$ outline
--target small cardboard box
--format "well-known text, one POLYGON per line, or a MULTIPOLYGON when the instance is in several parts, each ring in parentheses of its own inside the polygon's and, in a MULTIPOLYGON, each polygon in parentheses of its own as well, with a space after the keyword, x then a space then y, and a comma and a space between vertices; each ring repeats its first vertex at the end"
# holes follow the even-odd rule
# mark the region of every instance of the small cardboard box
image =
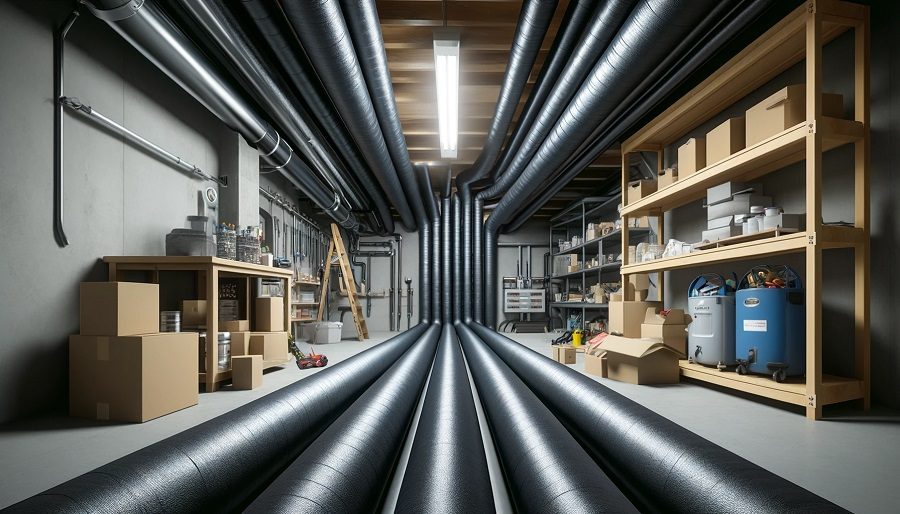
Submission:
POLYGON ((639 337, 641 332, 641 324, 645 318, 648 309, 654 309, 658 311, 662 306, 660 302, 628 301, 611 301, 608 306, 609 316, 609 325, 610 333, 620 335, 627 337, 639 337))
POLYGON ((735 153, 745 148, 745 117, 741 117, 731 118, 710 131, 706 137, 706 164, 711 165, 723 160, 735 153))
POLYGON ((232 385, 234 390, 250 390, 258 388, 262 385, 263 373, 263 360, 261 355, 243 355, 232 357, 231 361, 232 365, 232 385))
POLYGON ((231 356, 238 356, 251 355, 249 345, 252 332, 248 331, 243 331, 239 332, 231 332, 231 356))
POLYGON ((678 176, 676 168, 666 168, 659 172, 657 181, 658 183, 658 190, 668 186, 674 184, 678 180, 678 176))
MULTIPOLYGON (((746 111, 746 148, 754 145, 774 135, 806 121, 806 88, 804 84, 798 84, 785 87, 746 111)), ((841 117, 843 113, 843 98, 841 94, 822 93, 822 115, 830 117, 841 117)))
POLYGON ((658 185, 657 180, 653 179, 654 180, 642 180, 633 182, 629 184, 627 196, 627 204, 632 204, 642 198, 656 191, 658 185))
POLYGON ((585 373, 601 377, 602 378, 607 378, 608 374, 607 369, 607 360, 605 354, 596 355, 586 354, 584 358, 585 360, 585 365, 584 367, 585 373))
POLYGON ((571 265, 567 267, 567 272, 571 273, 579 271, 580 267, 576 264, 577 265, 571 265))
POLYGON ((732 200, 714 204, 707 207, 707 218, 708 220, 749 213, 751 206, 761 206, 768 207, 772 205, 772 201, 771 197, 747 193, 735 195, 732 200))
POLYGON ((194 327, 205 326, 207 323, 207 300, 184 300, 182 303, 182 326, 187 327, 194 327))
POLYGON ((69 340, 69 415, 91 419, 133 422, 143 422, 198 404, 198 334, 185 332, 180 333, 162 333, 134 336, 92 336, 72 335, 69 340))
POLYGON ((576 361, 576 353, 574 347, 570 345, 552 345, 552 359, 563 364, 574 364, 576 361))
POLYGON ((691 316, 680 309, 670 309, 666 316, 662 316, 655 308, 648 308, 640 330, 641 338, 662 340, 663 343, 677 352, 681 355, 686 355, 687 326, 692 320, 691 316))
POLYGON ((254 355, 261 355, 264 361, 283 361, 288 359, 288 340, 286 332, 253 332, 250 337, 249 346, 249 354, 254 355))
POLYGON ((712 205, 723 202, 732 200, 735 195, 743 193, 754 193, 757 195, 763 195, 762 183, 746 183, 729 181, 707 189, 707 205, 712 205))
POLYGON ((219 330, 225 332, 246 332, 250 331, 250 324, 249 320, 234 320, 232 321, 221 321, 220 324, 219 330))
POLYGON ((159 284, 153 284, 130 282, 85 282, 80 284, 80 335, 113 336, 138 335, 155 333, 159 331, 159 284))
POLYGON ((665 384, 678 383, 680 371, 678 365, 679 355, 670 348, 657 340, 638 339, 610 336, 604 341, 603 346, 606 350, 602 357, 606 362, 602 369, 605 373, 605 377, 614 380, 635 384, 665 384))
POLYGON ((706 143, 704 138, 691 138, 678 148, 678 176, 683 179, 706 166, 706 143))
POLYGON ((256 312, 255 310, 255 331, 264 332, 269 332, 282 331, 285 329, 284 318, 284 297, 259 297, 255 299, 256 312))

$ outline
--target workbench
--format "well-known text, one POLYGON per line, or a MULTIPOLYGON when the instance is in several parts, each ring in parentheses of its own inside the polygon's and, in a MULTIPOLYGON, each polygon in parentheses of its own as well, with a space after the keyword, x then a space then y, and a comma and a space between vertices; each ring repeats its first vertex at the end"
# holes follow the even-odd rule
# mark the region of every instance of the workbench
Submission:
MULTIPOLYGON (((218 342, 219 281, 220 277, 239 278, 246 280, 244 299, 248 316, 251 311, 251 279, 260 278, 276 278, 284 281, 285 300, 284 305, 284 331, 291 333, 290 300, 289 293, 293 276, 292 270, 254 264, 207 256, 107 256, 102 259, 108 266, 109 281, 125 281, 126 273, 135 271, 149 273, 150 282, 159 283, 159 273, 167 271, 191 271, 197 273, 198 289, 198 299, 207 301, 206 369, 212 372, 199 373, 199 382, 205 384, 206 393, 215 391, 218 383, 231 378, 231 370, 218 370, 218 342)), ((264 361, 264 369, 282 365, 291 360, 282 361, 264 361)))

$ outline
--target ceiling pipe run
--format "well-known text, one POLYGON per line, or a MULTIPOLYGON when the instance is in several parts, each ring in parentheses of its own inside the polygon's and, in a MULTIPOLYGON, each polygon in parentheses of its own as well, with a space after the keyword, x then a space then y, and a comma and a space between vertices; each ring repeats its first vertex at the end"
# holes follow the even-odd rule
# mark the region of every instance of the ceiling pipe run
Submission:
MULTIPOLYGON (((440 306, 441 290, 441 218, 439 206, 433 190, 428 165, 422 164, 417 167, 417 176, 424 204, 431 226, 430 234, 431 240, 431 261, 429 265, 430 285, 429 299, 431 304, 432 323, 441 323, 441 310, 440 306)), ((425 288, 424 281, 421 288, 425 288)))
POLYGON ((258 150, 264 159, 281 172, 319 207, 345 228, 353 230, 358 229, 358 222, 336 192, 326 187, 294 152, 284 139, 256 113, 205 59, 193 44, 154 3, 116 0, 96 0, 85 4, 94 15, 103 20, 134 47, 232 129, 240 133, 249 144, 258 150))
POLYGON ((282 8, 326 88, 334 92, 331 97, 342 118, 348 121, 347 125, 357 144, 398 214, 402 225, 409 231, 414 231, 416 223, 391 160, 353 44, 352 38, 337 0, 324 0, 316 2, 281 2, 282 8))
POLYGON ((435 273, 435 264, 438 259, 434 240, 440 238, 435 229, 435 220, 439 218, 439 213, 431 188, 428 166, 423 164, 416 166, 416 176, 418 180, 418 190, 423 192, 420 200, 424 209, 425 219, 420 223, 419 238, 419 309, 421 321, 432 323, 440 317, 433 309, 437 308, 436 299, 439 295, 439 279, 435 273), (438 293, 436 297, 435 292, 436 285, 438 293))

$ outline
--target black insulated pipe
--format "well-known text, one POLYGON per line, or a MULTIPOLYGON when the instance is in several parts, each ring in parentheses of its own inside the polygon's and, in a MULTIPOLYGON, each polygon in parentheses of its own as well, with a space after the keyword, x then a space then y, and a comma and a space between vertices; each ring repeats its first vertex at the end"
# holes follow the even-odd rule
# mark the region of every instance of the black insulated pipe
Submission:
POLYGON ((402 225, 411 233, 415 228, 415 220, 391 160, 353 44, 348 28, 337 0, 324 0, 316 2, 282 2, 281 6, 323 83, 328 90, 333 92, 331 97, 337 109, 386 194, 397 211, 402 225))
POLYGON ((441 220, 441 248, 442 294, 441 298, 442 306, 442 319, 444 323, 453 323, 454 319, 453 304, 453 264, 454 253, 452 227, 453 213, 451 196, 446 196, 442 199, 441 220))
POLYGON ((553 412, 640 509, 647 512, 722 513, 799 512, 820 513, 847 512, 836 505, 701 437, 567 366, 556 364, 545 357, 481 325, 471 324, 472 329, 528 386, 553 412))
MULTIPOLYGON (((639 512, 591 458, 566 429, 525 384, 466 325, 458 325, 458 331, 473 378, 480 396, 502 467, 507 486, 517 512, 536 513, 639 512)), ((572 395, 571 391, 566 395, 580 400, 581 395, 572 395)))
POLYGON ((421 321, 430 322, 440 322, 440 310, 439 306, 440 290, 439 266, 440 256, 439 250, 440 232, 440 213, 432 189, 429 172, 427 165, 423 164, 416 166, 416 175, 422 196, 421 200, 426 216, 426 223, 420 231, 420 312, 428 312, 421 315, 421 321), (428 248, 422 248, 423 243, 428 248))
POLYGON ((451 196, 452 206, 452 230, 454 253, 451 260, 448 264, 452 264, 453 282, 453 323, 459 323, 462 319, 464 297, 469 296, 463 293, 469 288, 464 288, 463 277, 463 262, 468 260, 464 254, 468 250, 463 246, 462 235, 462 209, 459 195, 455 193, 451 196))
POLYGON ((244 512, 259 513, 331 512, 338 513, 375 512, 381 504, 402 448, 405 437, 434 358, 440 327, 432 325, 421 339, 371 386, 253 501, 244 512))
POLYGON ((472 306, 472 319, 478 323, 482 323, 484 318, 484 294, 483 279, 484 275, 483 260, 484 243, 483 239, 484 231, 483 225, 484 211, 484 200, 477 195, 476 196, 473 203, 473 223, 468 224, 472 231, 472 287, 473 291, 472 306))
POLYGON ((121 458, 12 506, 8 512, 225 512, 238 510, 245 505, 283 470, 424 334, 428 326, 421 324, 377 346, 227 413, 121 458))
POLYGON ((493 513, 495 509, 481 432, 465 365, 455 329, 451 324, 444 324, 442 333, 413 444, 401 486, 395 512, 413 514, 443 512, 478 513, 493 513))

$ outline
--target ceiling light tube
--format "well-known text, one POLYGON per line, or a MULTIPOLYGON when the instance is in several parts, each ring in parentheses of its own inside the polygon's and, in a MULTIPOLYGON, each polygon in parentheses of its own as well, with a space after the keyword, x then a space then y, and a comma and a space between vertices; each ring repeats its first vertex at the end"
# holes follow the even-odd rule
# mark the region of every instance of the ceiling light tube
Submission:
POLYGON ((434 39, 435 76, 437 95, 440 148, 441 158, 450 159, 457 159, 458 135, 458 101, 459 79, 459 39, 434 39))

